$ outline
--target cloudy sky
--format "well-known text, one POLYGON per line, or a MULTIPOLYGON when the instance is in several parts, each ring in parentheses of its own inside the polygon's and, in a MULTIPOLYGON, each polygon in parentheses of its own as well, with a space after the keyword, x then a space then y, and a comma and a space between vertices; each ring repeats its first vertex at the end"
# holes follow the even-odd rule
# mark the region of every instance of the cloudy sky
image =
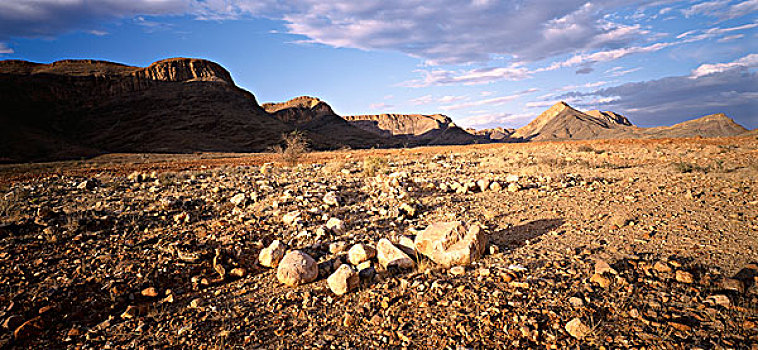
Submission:
POLYGON ((68 58, 95 58, 142 66, 163 58, 180 56, 207 58, 224 65, 231 73, 238 85, 253 92, 260 102, 280 101, 301 95, 316 96, 330 103, 338 114, 413 113, 444 113, 461 125, 479 128, 495 126, 520 127, 560 99, 579 108, 611 110, 624 114, 640 126, 666 125, 722 111, 748 128, 758 128, 758 0, 723 0, 701 1, 675 0, 627 1, 528 0, 506 1, 482 0, 330 0, 1 0, 0 5, 0 59, 22 59, 45 63, 68 58))

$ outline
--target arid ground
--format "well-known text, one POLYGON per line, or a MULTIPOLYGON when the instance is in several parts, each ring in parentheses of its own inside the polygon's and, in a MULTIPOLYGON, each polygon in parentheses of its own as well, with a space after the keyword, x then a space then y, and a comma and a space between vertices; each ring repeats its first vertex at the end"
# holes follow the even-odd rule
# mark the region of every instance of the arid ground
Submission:
POLYGON ((406 149, 317 152, 305 154, 297 166, 284 166, 274 154, 109 155, 81 161, 0 166, 0 348, 76 349, 379 348, 454 349, 458 348, 757 349, 758 340, 758 137, 593 141, 432 147, 406 149), (347 250, 359 242, 374 246, 384 237, 397 244, 417 234, 433 223, 453 220, 482 225, 491 242, 482 258, 465 268, 443 268, 416 253, 413 268, 384 268, 374 260, 360 268, 360 286, 342 296, 334 295, 325 280, 346 258, 347 250), (278 282, 275 270, 258 264, 258 253, 276 239, 313 257, 319 264, 318 280, 294 288, 278 282), (331 229, 324 226, 332 217, 341 220, 344 228, 331 229), (329 192, 336 194, 336 204, 323 201, 329 192))

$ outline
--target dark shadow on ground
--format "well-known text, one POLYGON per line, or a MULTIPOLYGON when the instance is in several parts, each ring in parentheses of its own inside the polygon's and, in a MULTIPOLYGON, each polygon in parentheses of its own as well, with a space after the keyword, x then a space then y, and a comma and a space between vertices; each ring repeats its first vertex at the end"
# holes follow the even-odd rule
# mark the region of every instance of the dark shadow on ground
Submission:
POLYGON ((527 240, 532 240, 560 227, 565 221, 559 217, 555 219, 544 219, 536 220, 519 225, 514 226, 509 228, 493 232, 490 238, 490 242, 498 246, 501 250, 505 248, 510 249, 514 249, 523 246, 527 240))

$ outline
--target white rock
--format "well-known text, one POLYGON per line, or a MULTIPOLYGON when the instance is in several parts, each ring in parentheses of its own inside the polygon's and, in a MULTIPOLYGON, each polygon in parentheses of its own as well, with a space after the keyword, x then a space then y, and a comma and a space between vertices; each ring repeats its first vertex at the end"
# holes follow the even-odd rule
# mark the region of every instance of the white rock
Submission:
POLYGON ((394 245, 387 239, 383 238, 377 243, 377 255, 379 264, 386 268, 390 266, 396 266, 402 268, 411 268, 415 266, 414 261, 405 253, 394 245))
POLYGON ((329 192, 325 194, 323 198, 323 202, 328 205, 336 206, 339 204, 339 200, 335 192, 329 192))
POLYGON ((477 181, 477 186, 479 187, 480 191, 484 192, 488 190, 489 189, 490 181, 485 179, 482 179, 477 181))
POLYGON ((343 295, 358 287, 360 280, 358 273, 350 266, 345 264, 340 266, 336 271, 327 278, 327 283, 331 291, 338 295, 343 295))
POLYGON ((502 187, 499 182, 495 181, 493 181, 490 185, 489 187, 491 191, 500 192, 502 189, 502 187))
POLYGON ((287 225, 295 225, 301 222, 302 221, 301 216, 301 212, 299 211, 291 211, 293 212, 289 212, 283 216, 282 221, 287 225))
POLYGON ((509 192, 516 192, 520 190, 522 188, 516 183, 510 183, 507 188, 509 192))
POLYGON ((345 223, 341 220, 337 218, 331 218, 327 221, 326 225, 327 229, 328 229, 337 234, 341 234, 345 233, 346 229, 345 223))
POLYGON ((348 261, 353 265, 358 265, 375 257, 377 252, 374 248, 366 244, 360 243, 350 248, 348 252, 348 261))
POLYGON ((510 174, 506 177, 505 181, 507 182, 514 183, 519 181, 519 176, 518 176, 514 174, 510 174))
POLYGON ((269 246, 261 250, 258 260, 261 265, 272 268, 277 267, 279 263, 284 255, 286 251, 286 246, 279 240, 274 240, 269 246))
POLYGON ((488 238, 479 225, 472 225, 468 228, 462 221, 453 221, 451 222, 441 222, 435 223, 429 226, 423 231, 417 235, 414 243, 418 252, 428 257, 434 262, 443 266, 448 267, 455 265, 468 265, 483 256, 488 242, 488 238))
POLYGON ((314 281, 318 276, 319 271, 318 266, 314 259, 307 254, 298 250, 288 252, 279 263, 277 271, 277 279, 282 283, 289 286, 296 286, 308 283, 314 281))
POLYGON ((246 199, 246 197, 244 193, 238 193, 230 199, 230 202, 236 206, 240 206, 239 205, 244 203, 246 199))

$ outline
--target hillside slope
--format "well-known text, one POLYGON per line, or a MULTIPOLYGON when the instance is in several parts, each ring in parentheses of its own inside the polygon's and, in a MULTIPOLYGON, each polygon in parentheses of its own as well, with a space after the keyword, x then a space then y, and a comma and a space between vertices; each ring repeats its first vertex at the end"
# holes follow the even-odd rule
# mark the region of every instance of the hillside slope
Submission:
POLYGON ((5 110, 0 116, 0 157, 5 161, 32 161, 77 158, 112 152, 125 152, 262 151, 279 141, 282 133, 290 131, 292 127, 268 115, 257 103, 252 94, 235 86, 230 74, 218 64, 200 59, 176 58, 156 62, 145 68, 132 67, 110 62, 86 60, 69 60, 46 64, 40 64, 22 61, 0 61, 0 102, 5 110))

